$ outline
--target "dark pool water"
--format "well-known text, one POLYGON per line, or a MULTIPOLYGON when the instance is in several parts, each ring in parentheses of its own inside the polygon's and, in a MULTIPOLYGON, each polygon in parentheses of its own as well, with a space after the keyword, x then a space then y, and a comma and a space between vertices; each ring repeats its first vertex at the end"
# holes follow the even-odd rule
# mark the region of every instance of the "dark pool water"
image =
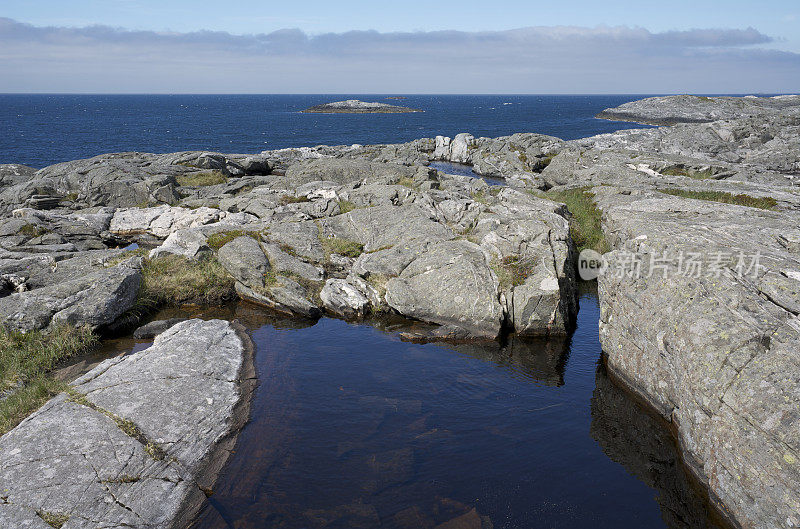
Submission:
POLYGON ((505 180, 501 178, 495 178, 486 176, 482 176, 474 172, 470 165, 447 162, 431 162, 429 166, 442 172, 447 174, 467 176, 483 179, 489 186, 505 186, 506 184, 505 180))
POLYGON ((599 312, 595 293, 583 293, 578 326, 570 341, 525 343, 513 340, 503 346, 413 344, 401 341, 395 333, 327 318, 312 326, 274 321, 254 329, 259 386, 252 405, 252 419, 240 435, 238 447, 221 476, 199 527, 208 528, 424 527, 461 528, 602 528, 710 527, 702 500, 694 494, 676 457, 671 437, 660 422, 643 410, 609 380, 601 364, 597 324, 599 312))

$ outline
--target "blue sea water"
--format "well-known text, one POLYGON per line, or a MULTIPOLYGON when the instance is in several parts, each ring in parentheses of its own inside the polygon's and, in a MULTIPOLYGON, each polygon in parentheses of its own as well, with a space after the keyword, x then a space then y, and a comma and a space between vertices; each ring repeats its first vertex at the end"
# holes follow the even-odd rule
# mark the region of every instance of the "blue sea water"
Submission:
POLYGON ((131 151, 163 153, 187 150, 208 150, 229 153, 255 153, 264 150, 300 146, 405 142, 418 138, 469 132, 476 136, 494 137, 519 132, 534 132, 552 135, 568 140, 640 125, 595 119, 595 115, 603 109, 645 97, 641 95, 565 96, 525 95, 514 96, 478 95, 467 96, 437 95, 408 96, 405 100, 387 100, 384 95, 51 95, 0 94, 0 163, 19 163, 39 168, 55 163, 94 156, 101 153, 131 151), (298 112, 313 105, 343 99, 379 101, 422 109, 422 113, 398 114, 305 114, 298 112))

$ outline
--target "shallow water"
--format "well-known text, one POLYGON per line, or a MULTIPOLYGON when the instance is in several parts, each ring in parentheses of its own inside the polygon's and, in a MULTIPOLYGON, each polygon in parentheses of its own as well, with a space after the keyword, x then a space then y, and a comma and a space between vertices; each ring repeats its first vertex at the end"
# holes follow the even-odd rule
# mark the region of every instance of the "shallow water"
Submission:
POLYGON ((597 325, 599 310, 595 293, 582 293, 578 326, 571 340, 523 343, 512 338, 506 345, 424 345, 401 342, 396 334, 367 325, 324 319, 315 324, 280 319, 259 324, 256 316, 245 322, 253 331, 260 384, 252 403, 252 419, 241 433, 236 451, 223 471, 199 526, 204 528, 397 527, 433 527, 453 520, 447 527, 471 528, 590 527, 711 527, 702 499, 693 492, 677 459, 672 439, 663 424, 610 382, 601 364, 597 325))
POLYGON ((466 176, 483 179, 489 186, 505 186, 507 185, 504 179, 500 178, 495 178, 486 176, 482 176, 474 172, 472 166, 464 164, 437 161, 429 163, 429 167, 436 169, 444 173, 454 175, 466 176))

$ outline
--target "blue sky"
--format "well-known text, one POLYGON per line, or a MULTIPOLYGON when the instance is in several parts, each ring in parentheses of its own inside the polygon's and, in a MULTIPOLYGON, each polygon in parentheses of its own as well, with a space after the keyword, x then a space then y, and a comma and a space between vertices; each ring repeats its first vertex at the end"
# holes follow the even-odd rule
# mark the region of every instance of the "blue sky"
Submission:
POLYGON ((450 2, 407 0, 400 2, 323 1, 261 2, 250 0, 223 3, 198 0, 3 0, 0 6, 0 72, 0 91, 127 92, 263 92, 549 93, 800 92, 800 0, 748 1, 672 0, 668 2, 486 0, 450 2))

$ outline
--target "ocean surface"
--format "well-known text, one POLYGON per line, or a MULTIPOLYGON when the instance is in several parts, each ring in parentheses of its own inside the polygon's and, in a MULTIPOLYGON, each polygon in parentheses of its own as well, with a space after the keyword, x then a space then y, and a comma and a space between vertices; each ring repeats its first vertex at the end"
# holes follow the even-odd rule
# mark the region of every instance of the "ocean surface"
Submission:
POLYGON ((94 156, 102 153, 132 151, 162 153, 189 150, 205 150, 229 153, 255 153, 266 150, 297 146, 394 143, 438 135, 452 136, 461 132, 493 137, 520 132, 534 132, 556 136, 566 140, 641 126, 635 124, 595 119, 595 115, 603 109, 645 97, 640 95, 586 96, 430 96, 409 96, 403 100, 387 100, 385 95, 46 95, 0 94, 0 163, 19 163, 39 168, 55 163, 94 156), (298 112, 313 105, 343 99, 381 101, 421 109, 423 113, 395 114, 303 114, 298 112))

